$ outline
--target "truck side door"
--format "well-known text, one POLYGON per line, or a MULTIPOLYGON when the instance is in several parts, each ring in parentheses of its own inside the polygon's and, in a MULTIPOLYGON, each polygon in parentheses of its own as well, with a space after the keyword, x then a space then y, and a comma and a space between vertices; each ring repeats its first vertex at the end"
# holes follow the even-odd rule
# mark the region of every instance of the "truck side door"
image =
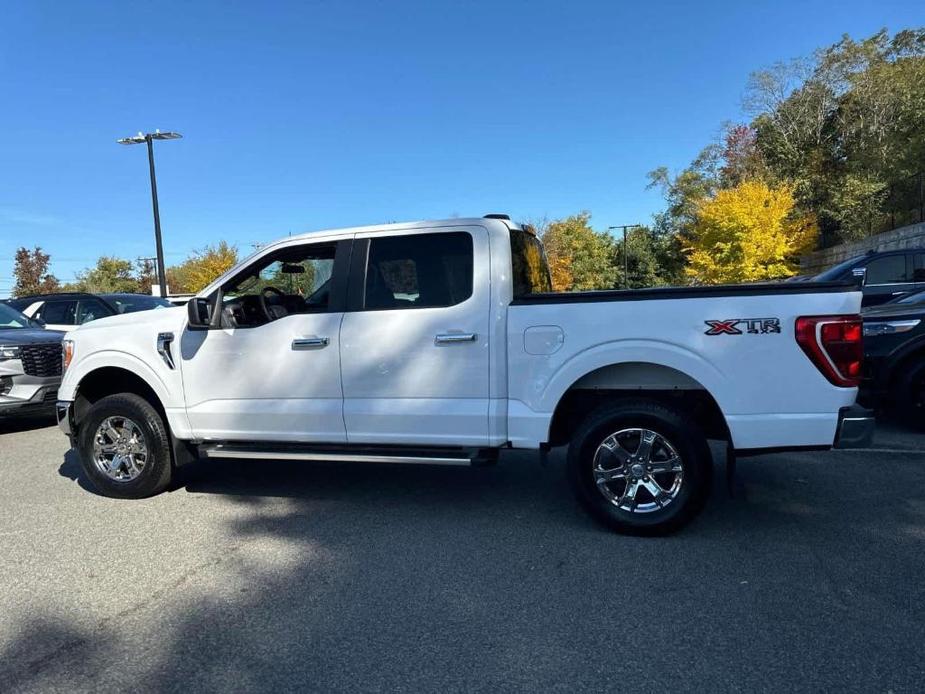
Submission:
POLYGON ((412 229, 405 232, 367 232, 356 235, 351 263, 348 309, 341 327, 341 368, 344 392, 344 418, 349 443, 487 445, 489 436, 489 361, 490 276, 488 231, 481 227, 452 228, 445 230, 412 229))
POLYGON ((343 394, 340 375, 339 332, 346 295, 346 276, 351 240, 287 244, 257 258, 222 287, 222 325, 209 329, 186 327, 181 339, 181 365, 188 420, 196 438, 227 440, 342 443, 346 441, 342 410, 343 394))

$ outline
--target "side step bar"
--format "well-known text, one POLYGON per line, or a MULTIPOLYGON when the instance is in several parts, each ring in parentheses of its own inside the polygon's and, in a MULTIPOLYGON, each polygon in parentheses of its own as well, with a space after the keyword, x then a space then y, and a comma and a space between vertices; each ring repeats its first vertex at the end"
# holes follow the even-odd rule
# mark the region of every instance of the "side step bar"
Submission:
POLYGON ((437 465, 446 466, 479 466, 495 463, 497 455, 497 450, 419 448, 383 448, 351 447, 326 448, 303 446, 283 446, 270 444, 206 443, 199 446, 199 455, 204 458, 265 459, 300 461, 323 461, 437 465))

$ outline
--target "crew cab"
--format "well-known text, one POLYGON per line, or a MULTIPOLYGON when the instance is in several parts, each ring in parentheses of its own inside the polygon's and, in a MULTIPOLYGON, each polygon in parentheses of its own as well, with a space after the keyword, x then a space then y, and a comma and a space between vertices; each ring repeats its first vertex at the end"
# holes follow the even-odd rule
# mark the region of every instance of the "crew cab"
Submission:
POLYGON ((491 463, 504 448, 545 450, 568 443, 568 476, 580 502, 598 520, 621 533, 656 534, 679 528, 701 508, 711 487, 712 461, 707 438, 726 440, 730 457, 785 448, 819 449, 868 443, 874 421, 855 405, 862 354, 859 290, 846 283, 800 283, 568 293, 552 293, 543 246, 532 230, 502 216, 384 225, 303 234, 268 244, 178 308, 100 319, 66 334, 65 369, 58 407, 59 423, 78 450, 86 476, 106 496, 139 498, 167 489, 175 469, 199 457, 476 465, 491 463))

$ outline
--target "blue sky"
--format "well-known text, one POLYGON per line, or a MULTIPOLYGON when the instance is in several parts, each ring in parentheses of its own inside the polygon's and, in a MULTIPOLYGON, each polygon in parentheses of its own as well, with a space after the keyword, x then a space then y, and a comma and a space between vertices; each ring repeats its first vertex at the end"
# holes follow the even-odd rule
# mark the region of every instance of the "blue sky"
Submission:
POLYGON ((837 41, 843 32, 861 38, 885 26, 892 31, 925 23, 921 0, 902 2, 521 2, 159 2, 4 2, 0 40, 0 297, 12 287, 12 256, 17 245, 40 245, 52 254, 52 271, 64 281, 105 253, 130 258, 154 254, 145 148, 117 146, 116 138, 154 128, 179 130, 185 139, 158 145, 156 155, 167 264, 180 261, 192 250, 225 238, 247 252, 251 243, 311 229, 505 211, 518 218, 565 215, 589 209, 596 227, 647 221, 663 202, 657 192, 645 190, 647 172, 661 164, 679 170, 718 132, 722 121, 741 119, 742 90, 751 71, 837 41))

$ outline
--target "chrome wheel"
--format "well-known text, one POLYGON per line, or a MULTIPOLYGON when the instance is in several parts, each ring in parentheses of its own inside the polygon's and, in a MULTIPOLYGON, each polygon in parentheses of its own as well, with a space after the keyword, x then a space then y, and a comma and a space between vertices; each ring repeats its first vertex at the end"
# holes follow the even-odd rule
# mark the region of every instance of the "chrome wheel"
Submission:
POLYGON ((93 441, 93 458, 95 466, 110 479, 119 482, 126 482, 136 479, 148 461, 148 450, 142 430, 134 421, 125 417, 112 416, 104 419, 96 430, 93 441))
POLYGON ((598 490, 611 503, 620 509, 634 513, 648 513, 662 509, 674 501, 680 492, 683 482, 684 471, 681 459, 673 445, 662 435, 652 430, 639 428, 627 428, 612 434, 604 439, 595 452, 593 462, 593 479, 598 490))

